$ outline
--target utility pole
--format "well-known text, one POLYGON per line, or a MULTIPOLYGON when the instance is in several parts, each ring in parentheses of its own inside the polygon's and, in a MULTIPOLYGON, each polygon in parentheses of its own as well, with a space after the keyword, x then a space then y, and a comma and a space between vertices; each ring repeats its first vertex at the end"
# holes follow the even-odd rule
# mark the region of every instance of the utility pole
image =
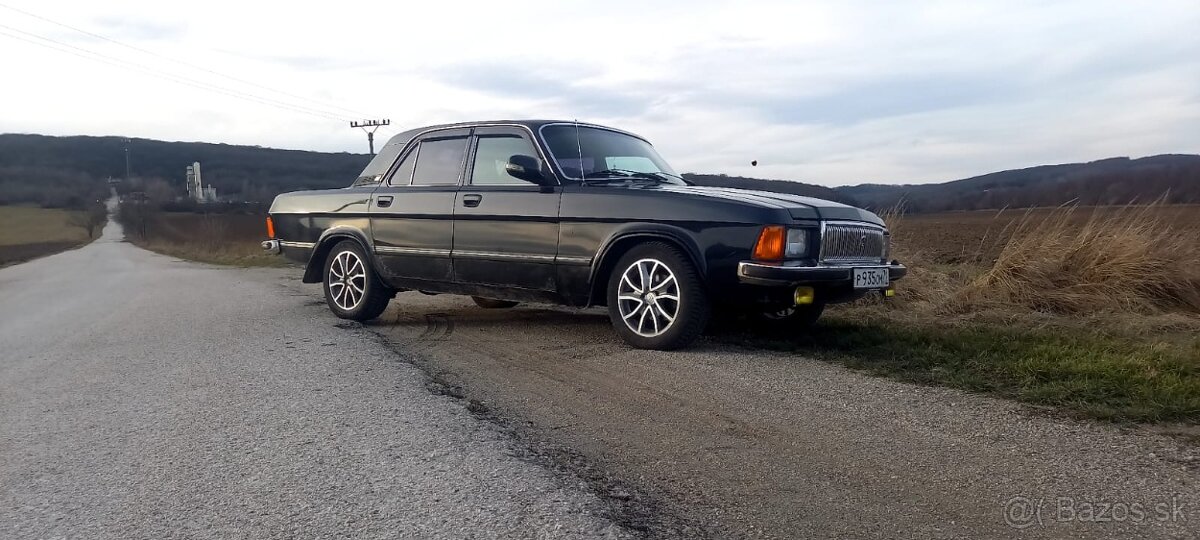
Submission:
POLYGON ((130 139, 125 139, 125 180, 127 184, 129 183, 131 174, 130 157, 130 148, 129 150, 130 139))
POLYGON ((367 133, 369 145, 370 154, 375 155, 373 142, 374 138, 374 132, 380 127, 390 125, 390 119, 383 119, 381 120, 377 120, 351 121, 351 128, 361 128, 367 133))

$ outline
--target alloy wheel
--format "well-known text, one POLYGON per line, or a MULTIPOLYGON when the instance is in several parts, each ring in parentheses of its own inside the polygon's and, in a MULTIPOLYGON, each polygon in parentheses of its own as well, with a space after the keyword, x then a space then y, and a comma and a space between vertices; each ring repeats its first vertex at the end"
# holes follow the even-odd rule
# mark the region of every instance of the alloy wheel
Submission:
POLYGON ((628 328, 642 337, 655 337, 667 331, 674 323, 678 315, 680 306, 680 288, 675 276, 669 267, 661 261, 651 258, 645 258, 636 261, 623 272, 617 293, 617 299, 620 316, 628 328))
POLYGON ((365 266, 360 258, 354 253, 350 251, 342 251, 336 255, 330 266, 327 279, 329 293, 334 303, 340 308, 346 311, 351 311, 360 303, 365 295, 367 278, 365 266))

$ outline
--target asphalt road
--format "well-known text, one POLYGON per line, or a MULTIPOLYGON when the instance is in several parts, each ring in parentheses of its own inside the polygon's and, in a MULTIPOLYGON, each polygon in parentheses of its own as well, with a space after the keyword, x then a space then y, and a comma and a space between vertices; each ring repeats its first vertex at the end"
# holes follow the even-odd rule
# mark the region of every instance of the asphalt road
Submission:
POLYGON ((224 269, 177 261, 119 242, 120 231, 111 224, 101 239, 86 247, 0 270, 0 538, 323 538, 621 538, 630 533, 601 515, 605 508, 581 480, 556 474, 530 460, 505 432, 471 414, 462 401, 429 392, 423 373, 398 358, 366 331, 344 328, 295 281, 295 272, 224 269))
POLYGON ((1152 432, 1055 417, 999 400, 871 378, 827 363, 706 340, 686 351, 666 353, 629 350, 614 336, 603 313, 536 306, 484 311, 463 298, 401 293, 379 322, 367 325, 340 322, 326 312, 317 286, 299 284, 295 270, 218 269, 153 255, 124 244, 102 241, 92 246, 0 271, 0 537, 548 537, 593 536, 824 538, 877 537, 946 538, 1194 538, 1200 530, 1200 473, 1197 447, 1152 432))

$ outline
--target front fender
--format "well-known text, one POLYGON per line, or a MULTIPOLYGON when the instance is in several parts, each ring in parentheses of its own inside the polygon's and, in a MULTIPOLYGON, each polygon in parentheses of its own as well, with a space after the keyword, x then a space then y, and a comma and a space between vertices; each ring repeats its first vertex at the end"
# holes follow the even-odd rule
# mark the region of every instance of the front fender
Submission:
POLYGON ((607 275, 620 257, 632 246, 647 241, 663 241, 681 248, 696 267, 702 277, 706 275, 707 263, 692 233, 678 226, 654 223, 630 223, 619 226, 605 238, 592 261, 589 277, 590 290, 588 305, 595 305, 597 294, 602 294, 607 275))

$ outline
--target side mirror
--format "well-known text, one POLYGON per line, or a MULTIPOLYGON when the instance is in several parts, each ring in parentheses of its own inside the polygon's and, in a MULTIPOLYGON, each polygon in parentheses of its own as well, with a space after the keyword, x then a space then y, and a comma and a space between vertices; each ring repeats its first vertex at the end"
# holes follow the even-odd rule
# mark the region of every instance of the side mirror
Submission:
POLYGON ((545 172, 541 160, 535 157, 526 155, 512 155, 505 166, 506 172, 513 177, 540 185, 546 184, 549 179, 549 175, 545 172))

